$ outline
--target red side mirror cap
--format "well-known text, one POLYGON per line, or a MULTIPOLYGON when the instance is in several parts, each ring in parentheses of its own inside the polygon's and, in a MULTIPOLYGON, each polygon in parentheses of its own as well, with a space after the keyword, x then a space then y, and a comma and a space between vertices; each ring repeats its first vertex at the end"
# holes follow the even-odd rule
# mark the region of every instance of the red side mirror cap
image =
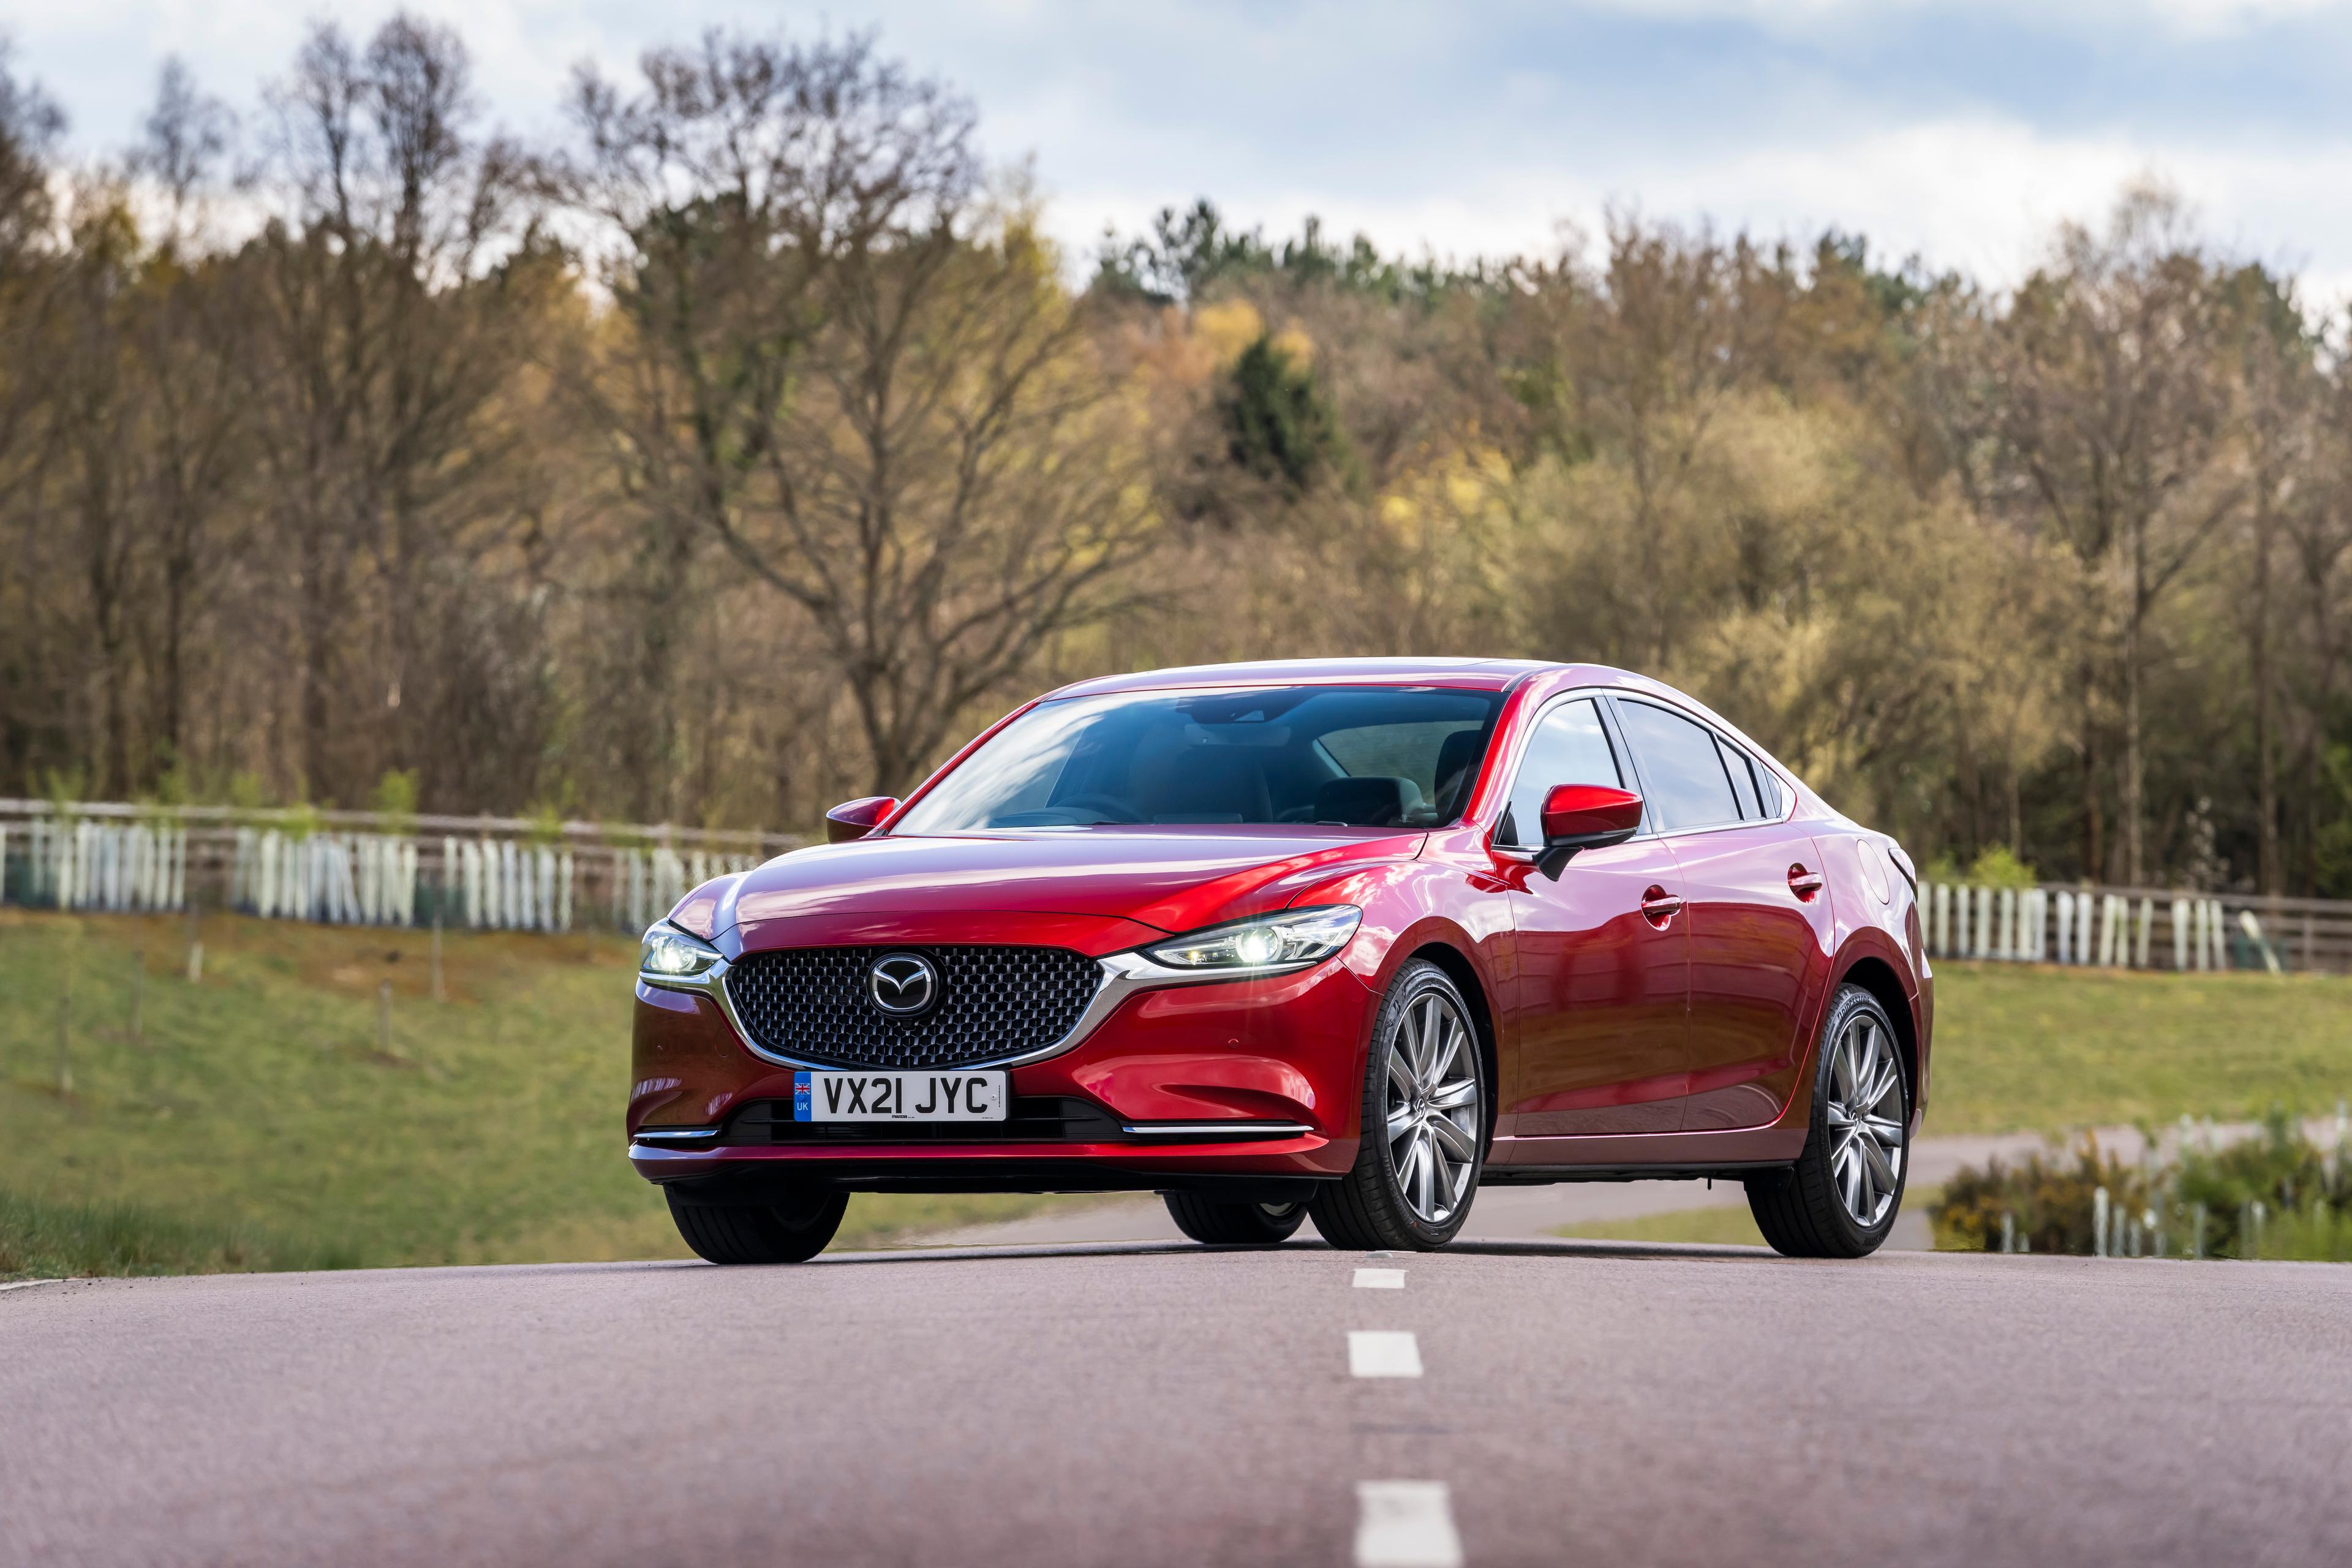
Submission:
POLYGON ((897 797, 879 795, 856 799, 835 806, 825 814, 828 843, 840 843, 866 837, 898 804, 897 797))
POLYGON ((1621 842, 1635 835, 1641 825, 1643 802, 1639 795, 1621 788, 1593 784, 1564 784, 1552 788, 1545 797, 1540 824, 1547 850, 1576 850, 1621 842))

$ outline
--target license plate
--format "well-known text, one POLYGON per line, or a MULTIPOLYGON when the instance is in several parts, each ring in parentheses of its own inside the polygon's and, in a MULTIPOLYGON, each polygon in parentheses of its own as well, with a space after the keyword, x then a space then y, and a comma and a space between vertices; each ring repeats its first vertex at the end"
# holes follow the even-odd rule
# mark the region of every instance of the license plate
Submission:
POLYGON ((1003 1072, 866 1072, 801 1071, 794 1074, 794 1120, 801 1121, 1001 1121, 1006 1120, 1006 1075, 1003 1072))

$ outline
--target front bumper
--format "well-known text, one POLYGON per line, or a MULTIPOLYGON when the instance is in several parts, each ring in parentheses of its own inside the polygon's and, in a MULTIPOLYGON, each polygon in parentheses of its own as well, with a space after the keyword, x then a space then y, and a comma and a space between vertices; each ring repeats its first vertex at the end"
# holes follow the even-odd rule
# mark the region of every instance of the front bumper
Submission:
POLYGON ((958 1142, 928 1129, 921 1140, 893 1143, 887 1130, 853 1142, 769 1143, 737 1135, 740 1118, 760 1105, 792 1100, 793 1068, 754 1055, 727 1015, 708 996, 637 985, 629 1131, 631 1163, 647 1180, 702 1187, 811 1182, 859 1190, 943 1191, 1132 1190, 1177 1185, 1255 1191, 1268 1181, 1310 1181, 1341 1175, 1354 1161, 1362 1095, 1363 1054, 1378 997, 1338 958, 1297 973, 1133 991, 1069 1050, 1008 1068, 1014 1100, 1077 1101, 1099 1110, 1102 1133, 1082 1142, 1018 1142, 995 1135, 958 1142), (712 1128, 709 1141, 676 1134, 712 1128))

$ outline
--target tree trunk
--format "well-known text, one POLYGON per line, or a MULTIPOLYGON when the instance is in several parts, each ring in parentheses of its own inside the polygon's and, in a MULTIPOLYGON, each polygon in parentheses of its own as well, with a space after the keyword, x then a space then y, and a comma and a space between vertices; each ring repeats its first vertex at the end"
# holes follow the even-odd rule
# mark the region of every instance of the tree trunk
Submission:
POLYGON ((2144 520, 2133 529, 2132 581, 2125 632, 2123 658, 2125 751, 2121 805, 2125 842, 2124 881, 2131 887, 2144 886, 2144 797, 2145 766, 2142 717, 2142 645, 2149 596, 2146 589, 2146 524, 2144 520))
POLYGON ((2254 578, 2250 629, 2252 676, 2254 688, 2254 736, 2257 756, 2258 884, 2263 893, 2276 896, 2284 890, 2284 874, 2279 844, 2274 700, 2271 639, 2271 556, 2273 538, 2272 488, 2266 481, 2259 488, 2256 513, 2254 578))

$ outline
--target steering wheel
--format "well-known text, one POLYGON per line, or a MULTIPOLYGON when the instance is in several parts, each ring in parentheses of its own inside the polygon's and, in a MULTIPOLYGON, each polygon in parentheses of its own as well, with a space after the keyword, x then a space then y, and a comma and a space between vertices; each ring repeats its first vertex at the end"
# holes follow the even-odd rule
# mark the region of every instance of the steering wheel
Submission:
POLYGON ((1109 822, 1129 825, 1139 825, 1145 819, 1127 803, 1105 795, 1089 793, 1053 803, 1053 809, 1066 810, 1088 810, 1109 822))

